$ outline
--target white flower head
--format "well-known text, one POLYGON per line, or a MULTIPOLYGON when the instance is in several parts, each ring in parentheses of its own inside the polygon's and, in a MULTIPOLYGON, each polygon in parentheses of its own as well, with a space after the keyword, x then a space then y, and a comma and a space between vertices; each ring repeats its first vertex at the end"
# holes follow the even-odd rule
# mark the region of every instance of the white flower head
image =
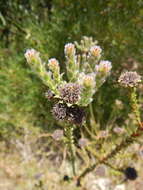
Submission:
POLYGON ((90 48, 90 52, 92 56, 99 57, 101 54, 102 50, 100 46, 93 46, 90 48))
POLYGON ((27 49, 25 54, 24 54, 26 59, 28 63, 32 63, 31 62, 36 60, 40 60, 39 53, 39 52, 34 49, 27 49))
POLYGON ((59 67, 59 63, 55 58, 51 58, 50 60, 49 58, 48 65, 51 70, 57 69, 59 67))
POLYGON ((78 79, 78 83, 86 87, 95 87, 96 84, 95 79, 95 73, 86 74, 82 72, 82 74, 81 72, 78 79))
POLYGON ((101 60, 103 61, 100 61, 99 65, 96 65, 95 70, 96 68, 96 72, 109 73, 111 71, 112 67, 112 66, 111 62, 106 60, 101 60))
POLYGON ((64 52, 66 53, 64 54, 68 56, 75 55, 75 45, 72 43, 67 43, 65 46, 64 52))
POLYGON ((85 75, 83 81, 83 85, 87 87, 95 87, 95 76, 91 74, 87 74, 89 75, 85 75))

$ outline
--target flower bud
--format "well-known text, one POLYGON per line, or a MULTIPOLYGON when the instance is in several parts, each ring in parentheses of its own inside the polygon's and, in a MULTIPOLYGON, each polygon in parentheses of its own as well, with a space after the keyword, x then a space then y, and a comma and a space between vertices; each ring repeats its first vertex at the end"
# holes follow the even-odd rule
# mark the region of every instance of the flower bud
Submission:
POLYGON ((69 43, 65 45, 65 50, 64 48, 65 55, 70 56, 75 55, 75 45, 71 43, 69 43))
POLYGON ((57 86, 61 81, 62 76, 60 74, 60 68, 59 63, 55 58, 51 58, 50 60, 49 58, 48 65, 49 69, 52 71, 53 77, 53 79, 55 82, 57 86))
POLYGON ((24 54, 26 59, 28 63, 40 61, 41 63, 40 55, 39 57, 39 52, 34 49, 27 49, 25 54, 24 54))
POLYGON ((106 61, 102 60, 102 62, 101 60, 98 66, 97 64, 95 68, 97 72, 100 72, 105 74, 109 73, 112 67, 111 62, 110 61, 106 61))
POLYGON ((94 87, 95 85, 95 77, 92 75, 85 75, 83 79, 83 86, 88 87, 94 87))
POLYGON ((92 46, 90 49, 90 51, 91 55, 95 57, 99 57, 101 55, 102 49, 101 50, 100 46, 92 46))
POLYGON ((50 70, 53 71, 59 69, 59 63, 55 58, 51 58, 50 60, 49 58, 48 65, 50 70))

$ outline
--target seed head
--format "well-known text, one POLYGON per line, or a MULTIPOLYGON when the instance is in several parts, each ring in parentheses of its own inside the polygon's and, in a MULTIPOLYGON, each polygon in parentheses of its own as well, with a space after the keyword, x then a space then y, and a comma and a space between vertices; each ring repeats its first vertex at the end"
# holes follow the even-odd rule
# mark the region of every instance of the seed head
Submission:
POLYGON ((139 84, 138 83, 142 82, 141 81, 141 76, 136 73, 138 72, 131 72, 133 71, 129 72, 128 71, 123 73, 122 72, 121 76, 120 76, 118 81, 120 84, 121 85, 124 87, 132 87, 130 88, 135 87, 139 84))
POLYGON ((81 86, 79 84, 75 83, 69 83, 67 84, 66 84, 63 86, 59 88, 60 93, 60 97, 67 103, 74 104, 79 100, 81 91, 81 86))
POLYGON ((81 125, 85 119, 85 110, 84 112, 83 108, 80 107, 75 105, 76 106, 73 106, 69 107, 67 113, 68 117, 67 117, 69 122, 70 122, 77 125, 81 125))
POLYGON ((58 120, 65 120, 67 116, 67 108, 66 104, 58 103, 54 105, 52 111, 52 113, 55 119, 58 120))

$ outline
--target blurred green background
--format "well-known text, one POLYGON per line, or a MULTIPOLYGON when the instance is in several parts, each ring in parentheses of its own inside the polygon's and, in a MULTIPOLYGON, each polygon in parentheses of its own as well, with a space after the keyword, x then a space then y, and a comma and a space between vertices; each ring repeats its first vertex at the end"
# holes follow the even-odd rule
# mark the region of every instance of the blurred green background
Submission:
POLYGON ((116 99, 122 100, 126 105, 122 112, 117 120, 118 124, 122 123, 128 112, 128 100, 125 98, 126 92, 120 90, 117 84, 117 78, 122 70, 137 70, 139 74, 143 74, 143 67, 142 63, 143 51, 143 0, 65 0, 0 0, 0 133, 2 138, 15 135, 23 125, 22 121, 24 121, 24 125, 31 125, 46 130, 51 129, 54 124, 50 111, 51 104, 45 99, 44 94, 46 88, 42 83, 32 72, 26 62, 24 55, 27 48, 34 48, 40 52, 46 62, 51 57, 55 57, 60 60, 61 67, 64 71, 64 59, 63 54, 64 44, 68 42, 80 41, 82 36, 91 36, 98 41, 103 50, 105 59, 112 61, 113 66, 112 75, 104 85, 95 97, 94 106, 94 110, 97 120, 102 123, 103 129, 109 121, 113 119, 113 113, 115 110, 114 104, 116 99))

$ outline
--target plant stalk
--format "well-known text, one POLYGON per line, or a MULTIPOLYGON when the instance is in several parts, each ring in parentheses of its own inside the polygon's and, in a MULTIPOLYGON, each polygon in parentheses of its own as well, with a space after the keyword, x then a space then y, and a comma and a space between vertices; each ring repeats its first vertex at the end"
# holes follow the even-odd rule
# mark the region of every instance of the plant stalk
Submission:
POLYGON ((68 141, 69 150, 71 155, 71 161, 72 167, 73 175, 76 176, 75 161, 75 151, 74 138, 73 134, 74 126, 68 126, 66 130, 66 134, 68 141))
POLYGON ((137 99, 136 88, 133 88, 131 92, 131 98, 130 96, 131 100, 131 106, 134 113, 136 117, 136 119, 140 127, 142 127, 142 122, 141 121, 139 107, 137 99))

